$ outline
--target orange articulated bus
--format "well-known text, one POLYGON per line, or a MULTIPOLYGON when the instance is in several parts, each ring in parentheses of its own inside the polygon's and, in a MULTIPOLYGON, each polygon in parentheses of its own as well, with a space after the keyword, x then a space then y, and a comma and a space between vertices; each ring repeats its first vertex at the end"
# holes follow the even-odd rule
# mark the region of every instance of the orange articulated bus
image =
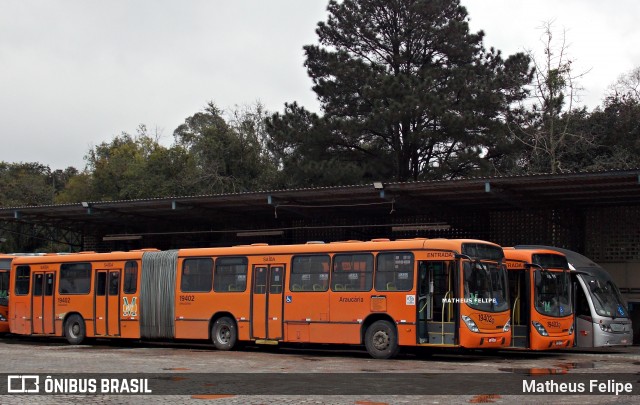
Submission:
POLYGON ((504 250, 508 272, 510 297, 512 310, 512 348, 521 348, 535 350, 546 350, 572 347, 574 342, 574 317, 572 306, 571 280, 568 263, 565 255, 556 251, 541 249, 521 249, 505 248, 504 250))
POLYGON ((261 244, 223 248, 205 248, 164 251, 142 251, 21 257, 14 259, 11 276, 10 324, 12 333, 28 335, 65 336, 70 343, 79 344, 86 338, 96 337, 150 339, 210 339, 219 350, 230 350, 240 342, 271 344, 290 342, 309 343, 363 344, 374 358, 392 358, 401 346, 486 348, 498 348, 510 345, 510 314, 507 297, 507 281, 502 248, 492 243, 475 240, 415 239, 394 241, 380 239, 367 242, 354 241, 273 246, 261 244))

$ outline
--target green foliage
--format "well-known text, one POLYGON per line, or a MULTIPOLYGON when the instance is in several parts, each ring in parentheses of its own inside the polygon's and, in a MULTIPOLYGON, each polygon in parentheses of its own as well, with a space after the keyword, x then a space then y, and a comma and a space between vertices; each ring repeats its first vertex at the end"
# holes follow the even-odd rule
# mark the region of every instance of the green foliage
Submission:
POLYGON ((640 100, 628 92, 627 94, 610 96, 604 101, 604 105, 593 111, 585 120, 587 128, 594 137, 594 146, 587 152, 591 159, 584 159, 582 166, 589 170, 622 169, 636 168, 640 167, 640 100))
POLYGON ((317 30, 319 45, 306 45, 306 66, 324 113, 320 118, 293 104, 288 105, 283 115, 277 114, 270 119, 269 132, 280 155, 289 148, 299 156, 280 160, 285 169, 295 163, 300 167, 321 168, 320 181, 337 184, 343 181, 378 179, 400 180, 457 177, 483 168, 482 155, 490 145, 487 136, 511 104, 524 96, 523 86, 530 78, 528 57, 518 53, 505 61, 496 50, 485 51, 482 44, 483 32, 469 33, 466 9, 456 1, 346 0, 342 2, 330 1, 328 22, 319 22, 317 30), (330 173, 332 167, 340 175, 349 175, 336 178, 330 173))
POLYGON ((266 113, 259 104, 252 109, 248 108, 243 111, 236 110, 229 122, 222 116, 223 112, 210 101, 204 110, 186 119, 174 132, 175 143, 188 153, 194 164, 193 190, 198 193, 208 194, 254 190, 268 187, 275 176, 275 166, 263 146, 266 141, 264 135, 264 120, 266 113))
POLYGON ((120 200, 184 195, 192 192, 192 185, 195 169, 192 158, 182 146, 177 145, 167 148, 159 144, 157 140, 150 136, 145 125, 140 125, 135 136, 124 133, 113 138, 111 142, 104 142, 91 150, 85 158, 87 162, 87 172, 77 178, 66 191, 65 199, 77 202, 81 201, 120 200))
MULTIPOLYGON (((0 206, 6 207, 27 206, 44 205, 52 203, 54 194, 60 185, 60 179, 57 187, 54 183, 54 176, 49 167, 39 163, 10 163, 0 162, 0 206)), ((61 175, 56 172, 55 175, 61 175)))

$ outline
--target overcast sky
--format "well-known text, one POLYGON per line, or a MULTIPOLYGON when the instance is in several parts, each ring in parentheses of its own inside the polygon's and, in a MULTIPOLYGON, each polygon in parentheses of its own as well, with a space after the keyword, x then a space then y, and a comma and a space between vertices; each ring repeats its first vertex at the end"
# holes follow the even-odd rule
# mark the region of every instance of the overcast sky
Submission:
MULTIPOLYGON (((139 124, 161 131, 163 144, 171 145, 173 130, 188 117, 201 110, 209 100, 224 108, 261 101, 270 112, 281 111, 285 102, 295 101, 311 110, 318 111, 318 105, 303 64, 303 45, 318 42, 314 31, 318 21, 325 20, 327 0, 40 0, 0 0, 0 162, 41 162, 56 170, 71 166, 84 169, 83 157, 90 148, 123 132, 134 133, 139 124)), ((485 30, 485 48, 495 47, 507 55, 528 49, 542 52, 540 25, 545 21, 554 20, 559 33, 566 28, 570 54, 576 71, 591 71, 580 81, 584 88, 583 103, 591 109, 600 104, 607 87, 620 75, 640 65, 640 26, 636 21, 640 13, 640 0, 461 0, 470 13, 472 31, 485 30)))

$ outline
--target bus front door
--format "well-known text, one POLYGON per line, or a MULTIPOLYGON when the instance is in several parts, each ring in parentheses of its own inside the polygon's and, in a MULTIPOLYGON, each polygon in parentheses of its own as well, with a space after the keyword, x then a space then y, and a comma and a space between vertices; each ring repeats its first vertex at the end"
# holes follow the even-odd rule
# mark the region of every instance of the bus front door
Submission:
POLYGON ((594 332, 595 334, 592 310, 587 297, 587 286, 577 277, 573 277, 573 284, 574 321, 575 338, 574 345, 578 347, 594 347, 594 332))
POLYGON ((51 334, 55 333, 54 300, 54 288, 55 280, 54 273, 48 272, 33 272, 33 290, 31 307, 32 309, 32 318, 31 316, 32 325, 31 329, 33 334, 51 334))
POLYGON ((283 298, 284 290, 284 265, 278 264, 270 265, 258 265, 253 268, 252 304, 251 311, 251 333, 253 339, 260 340, 278 340, 283 338, 283 308, 284 302, 283 298))
POLYGON ((94 324, 95 329, 93 333, 97 336, 120 336, 120 330, 120 270, 96 270, 96 276, 94 306, 95 319, 94 324))
POLYGON ((425 344, 454 345, 456 340, 455 329, 455 309, 453 304, 454 282, 452 267, 448 261, 420 261, 419 266, 418 305, 418 343, 425 344))

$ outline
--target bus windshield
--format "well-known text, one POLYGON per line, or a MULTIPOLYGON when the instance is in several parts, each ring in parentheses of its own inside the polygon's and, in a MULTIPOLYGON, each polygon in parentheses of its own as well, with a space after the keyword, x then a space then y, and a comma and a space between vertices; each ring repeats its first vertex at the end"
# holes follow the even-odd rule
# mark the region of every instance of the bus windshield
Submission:
POLYGON ((583 274, 582 276, 587 285, 588 288, 593 299, 593 304, 598 315, 602 316, 606 316, 614 318, 623 318, 628 317, 625 308, 624 302, 616 286, 610 281, 604 278, 583 274))
POLYGON ((569 316, 572 312, 571 298, 570 279, 568 272, 554 272, 542 269, 537 269, 534 274, 534 301, 536 310, 543 315, 558 317, 569 316))
POLYGON ((506 273, 504 267, 496 263, 489 263, 477 260, 464 263, 464 284, 465 302, 472 308, 483 311, 492 312, 500 312, 508 310, 506 273))

